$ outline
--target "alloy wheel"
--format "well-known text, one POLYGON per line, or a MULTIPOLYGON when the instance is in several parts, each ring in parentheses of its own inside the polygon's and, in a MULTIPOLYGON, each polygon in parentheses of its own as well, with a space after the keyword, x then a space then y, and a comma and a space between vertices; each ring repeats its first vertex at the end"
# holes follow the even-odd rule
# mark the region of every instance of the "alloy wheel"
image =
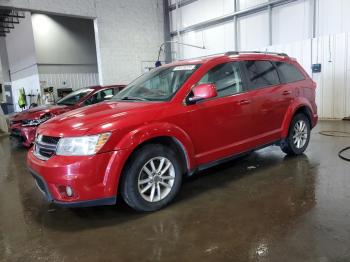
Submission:
POLYGON ((306 124, 304 120, 300 120, 295 123, 293 133, 293 142, 296 148, 299 149, 303 148, 307 141, 308 137, 308 129, 306 124))
POLYGON ((175 170, 174 166, 168 158, 162 157, 156 157, 149 160, 142 168, 139 174, 138 179, 138 190, 143 199, 149 202, 156 202, 160 201, 166 197, 171 191, 173 187, 175 178, 175 170))

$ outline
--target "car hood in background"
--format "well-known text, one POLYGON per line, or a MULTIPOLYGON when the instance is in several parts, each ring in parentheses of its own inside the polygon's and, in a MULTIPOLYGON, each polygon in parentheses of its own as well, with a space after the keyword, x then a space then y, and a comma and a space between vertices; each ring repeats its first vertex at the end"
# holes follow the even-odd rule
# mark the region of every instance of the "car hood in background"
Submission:
POLYGON ((44 114, 49 113, 54 114, 52 115, 60 114, 69 110, 69 106, 61 105, 46 105, 37 107, 25 110, 14 115, 9 119, 12 121, 16 121, 14 122, 25 120, 30 120, 38 118, 44 114))

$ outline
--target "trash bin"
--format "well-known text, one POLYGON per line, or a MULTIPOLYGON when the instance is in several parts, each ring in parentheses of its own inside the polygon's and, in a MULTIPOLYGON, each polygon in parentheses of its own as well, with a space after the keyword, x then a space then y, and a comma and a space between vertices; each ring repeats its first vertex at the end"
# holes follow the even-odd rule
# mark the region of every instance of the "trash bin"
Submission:
POLYGON ((14 112, 14 105, 11 103, 1 103, 1 108, 4 114, 6 115, 10 114, 14 112))

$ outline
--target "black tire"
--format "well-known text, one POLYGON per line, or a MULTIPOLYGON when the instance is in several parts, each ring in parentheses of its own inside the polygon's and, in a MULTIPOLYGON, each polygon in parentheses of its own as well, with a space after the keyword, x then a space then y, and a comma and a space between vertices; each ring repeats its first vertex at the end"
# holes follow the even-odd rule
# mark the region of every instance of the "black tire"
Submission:
POLYGON ((311 128, 310 122, 308 118, 305 114, 301 113, 299 113, 294 116, 290 124, 289 130, 287 138, 282 141, 281 144, 281 150, 288 155, 299 155, 303 153, 306 149, 308 145, 310 140, 311 128), (305 123, 306 133, 307 137, 305 143, 301 143, 299 146, 296 144, 294 142, 293 136, 296 135, 295 131, 296 125, 301 122, 300 121, 305 123))
MULTIPOLYGON (((171 148, 158 144, 148 144, 134 152, 124 169, 121 181, 120 188, 121 194, 125 202, 132 208, 138 211, 146 212, 150 212, 158 210, 169 204, 177 195, 181 186, 183 173, 183 168, 179 159, 171 148), (165 158, 170 161, 173 167, 171 169, 174 176, 172 187, 167 195, 162 199, 155 202, 146 201, 140 192, 138 183, 140 175, 147 175, 145 172, 141 174, 144 166, 151 160, 158 157, 165 158)), ((149 186, 149 184, 156 183, 154 180, 145 186, 149 186)))

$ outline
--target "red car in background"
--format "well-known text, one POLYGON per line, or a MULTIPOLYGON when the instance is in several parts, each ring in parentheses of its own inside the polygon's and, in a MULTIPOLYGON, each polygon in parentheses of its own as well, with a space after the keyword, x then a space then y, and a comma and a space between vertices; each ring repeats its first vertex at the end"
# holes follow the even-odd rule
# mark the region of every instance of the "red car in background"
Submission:
POLYGON ((14 139, 25 147, 30 147, 33 143, 35 139, 35 134, 39 125, 53 117, 74 109, 93 104, 109 99, 119 92, 126 85, 113 85, 109 86, 93 86, 79 89, 69 94, 53 105, 48 105, 36 107, 17 113, 10 118, 10 134, 12 139, 14 139))

